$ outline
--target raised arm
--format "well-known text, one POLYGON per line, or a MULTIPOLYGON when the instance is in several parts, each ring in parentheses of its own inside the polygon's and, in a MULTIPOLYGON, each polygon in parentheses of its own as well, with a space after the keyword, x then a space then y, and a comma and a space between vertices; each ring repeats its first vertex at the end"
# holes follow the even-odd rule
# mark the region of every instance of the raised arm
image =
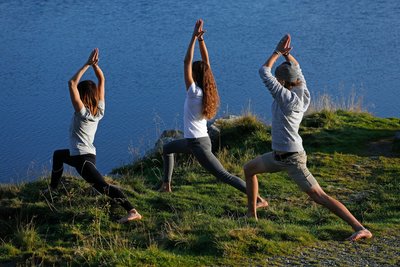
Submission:
POLYGON ((197 20, 195 26, 186 54, 184 60, 184 76, 186 88, 186 91, 194 81, 193 79, 192 72, 192 65, 194 53, 194 49, 196 40, 200 34, 200 27, 202 23, 202 21, 201 20, 197 20))
POLYGON ((104 101, 105 97, 105 78, 103 73, 101 69, 98 64, 99 58, 99 54, 98 49, 96 49, 97 51, 95 59, 92 65, 93 69, 98 80, 98 89, 99 99, 100 101, 104 101))
POLYGON ((87 61, 75 74, 69 81, 69 89, 71 101, 75 111, 78 112, 85 106, 80 98, 80 95, 77 87, 80 80, 83 75, 87 70, 94 62, 96 57, 97 49, 94 49, 91 53, 87 61))
POLYGON ((204 37, 205 30, 203 30, 203 21, 201 20, 200 19, 201 23, 200 28, 200 32, 198 37, 199 47, 202 59, 203 62, 207 63, 207 64, 210 68, 210 64, 208 52, 205 42, 204 37))
POLYGON ((192 65, 194 50, 195 43, 196 37, 193 35, 191 38, 187 51, 184 61, 184 76, 186 88, 186 91, 194 81, 192 75, 192 65))

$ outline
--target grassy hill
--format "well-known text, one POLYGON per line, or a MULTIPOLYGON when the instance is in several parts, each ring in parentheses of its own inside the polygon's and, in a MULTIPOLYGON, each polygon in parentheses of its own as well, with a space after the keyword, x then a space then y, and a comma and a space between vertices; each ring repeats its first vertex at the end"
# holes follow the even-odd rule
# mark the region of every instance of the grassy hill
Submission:
MULTIPOLYGON (((351 265, 356 266, 395 265, 400 263, 400 235, 398 228, 400 221, 400 143, 393 138, 400 129, 400 118, 377 118, 367 113, 333 112, 325 111, 306 116, 300 130, 308 156, 309 168, 326 192, 343 202, 375 235, 373 239, 356 243, 342 241, 352 233, 352 229, 333 214, 314 203, 283 173, 259 176, 260 192, 271 203, 268 209, 259 211, 259 221, 243 218, 246 211, 246 196, 228 185, 221 183, 200 167, 192 157, 178 155, 173 180, 173 193, 157 193, 162 173, 162 161, 159 155, 113 170, 121 177, 110 181, 122 188, 134 205, 143 216, 143 220, 124 225, 117 224, 116 220, 124 214, 124 210, 104 196, 96 194, 82 178, 65 176, 58 195, 44 195, 39 192, 48 186, 49 177, 43 177, 34 182, 16 185, 1 185, 0 190, 0 265, 8 266, 20 265, 129 266, 253 266, 309 265, 324 266, 351 265)), ((243 177, 242 167, 244 163, 262 153, 269 151, 271 146, 270 128, 249 114, 233 122, 220 121, 221 137, 217 156, 230 172, 243 177)))

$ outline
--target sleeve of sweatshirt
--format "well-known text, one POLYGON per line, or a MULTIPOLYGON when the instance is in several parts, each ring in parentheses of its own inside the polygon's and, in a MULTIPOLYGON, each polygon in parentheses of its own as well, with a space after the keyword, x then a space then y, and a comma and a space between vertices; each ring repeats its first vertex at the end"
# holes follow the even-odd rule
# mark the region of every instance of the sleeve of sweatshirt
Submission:
MULTIPOLYGON (((291 91, 282 86, 272 74, 271 72, 271 68, 264 66, 262 66, 259 70, 260 77, 267 88, 270 92, 272 96, 277 102, 281 108, 282 111, 286 114, 293 112, 299 112, 303 111, 303 105, 301 96, 297 95, 300 92, 296 91, 291 91)), ((304 76, 301 74, 300 80, 301 78, 304 83, 304 76)), ((299 70, 301 72, 300 67, 299 70)))
POLYGON ((304 85, 306 88, 306 81, 304 76, 300 67, 300 65, 295 65, 296 70, 299 76, 300 81, 301 79, 302 85, 304 85))

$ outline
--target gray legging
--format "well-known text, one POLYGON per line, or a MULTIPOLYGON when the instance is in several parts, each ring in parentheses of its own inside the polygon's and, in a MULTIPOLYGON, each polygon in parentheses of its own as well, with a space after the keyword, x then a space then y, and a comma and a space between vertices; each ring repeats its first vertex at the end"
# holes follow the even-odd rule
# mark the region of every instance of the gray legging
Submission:
POLYGON ((226 171, 222 165, 212 152, 211 149, 211 142, 209 137, 193 138, 188 138, 176 140, 164 145, 163 149, 164 171, 164 176, 163 178, 164 182, 171 182, 172 175, 174 166, 174 153, 192 153, 203 167, 213 175, 217 178, 243 192, 246 193, 246 185, 244 181, 238 177, 235 176, 226 171))

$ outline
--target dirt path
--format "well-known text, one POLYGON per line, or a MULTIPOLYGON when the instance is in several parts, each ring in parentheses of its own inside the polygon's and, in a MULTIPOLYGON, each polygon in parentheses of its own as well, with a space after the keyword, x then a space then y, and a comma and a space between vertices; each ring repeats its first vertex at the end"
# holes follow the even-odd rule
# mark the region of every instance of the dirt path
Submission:
POLYGON ((347 242, 329 241, 320 246, 315 246, 311 248, 307 248, 302 252, 296 255, 267 259, 269 260, 265 263, 270 266, 353 266, 400 266, 400 235, 397 236, 389 235, 385 236, 375 237, 371 240, 363 241, 359 243, 347 242))

